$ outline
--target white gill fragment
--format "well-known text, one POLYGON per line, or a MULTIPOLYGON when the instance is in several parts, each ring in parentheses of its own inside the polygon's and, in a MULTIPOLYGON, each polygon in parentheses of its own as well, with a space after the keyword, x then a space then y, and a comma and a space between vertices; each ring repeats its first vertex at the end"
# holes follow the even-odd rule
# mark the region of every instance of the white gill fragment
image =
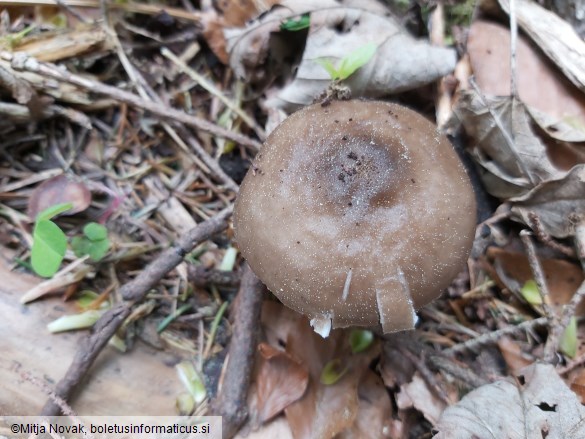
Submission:
POLYGON ((328 313, 323 316, 319 316, 314 318, 310 320, 310 324, 313 328, 315 332, 323 338, 327 338, 329 336, 332 326, 332 321, 331 314, 328 313))

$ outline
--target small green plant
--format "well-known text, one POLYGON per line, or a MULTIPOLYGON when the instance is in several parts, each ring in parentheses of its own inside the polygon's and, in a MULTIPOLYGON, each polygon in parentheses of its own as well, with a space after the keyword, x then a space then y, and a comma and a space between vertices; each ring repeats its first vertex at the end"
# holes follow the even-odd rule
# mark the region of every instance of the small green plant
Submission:
POLYGON ((104 226, 94 222, 92 222, 85 225, 83 229, 83 235, 73 237, 71 241, 71 245, 74 252, 77 257, 81 257, 87 255, 94 261, 99 261, 105 256, 109 248, 110 244, 107 234, 107 230, 104 226))
POLYGON ((531 279, 525 282, 520 291, 522 296, 529 304, 534 305, 542 305, 542 297, 538 291, 538 287, 535 281, 531 279))
POLYGON ((71 209, 74 206, 70 203, 62 203, 48 208, 37 215, 33 232, 33 243, 31 251, 31 264, 35 272, 42 277, 51 277, 57 272, 64 257, 67 245, 67 239, 64 233, 51 219, 57 215, 71 209))
MULTIPOLYGON (((31 265, 36 274, 43 277, 51 277, 57 272, 63 260, 67 247, 67 237, 61 228, 50 219, 73 208, 73 203, 62 203, 50 207, 38 214, 33 231, 33 243, 31 251, 31 265)), ((85 225, 82 236, 77 236, 72 239, 71 244, 73 250, 78 258, 87 255, 94 261, 102 260, 111 245, 107 235, 107 229, 102 225, 92 222, 85 225)))
POLYGON ((377 49, 377 45, 371 42, 352 51, 341 59, 337 66, 334 66, 332 62, 328 59, 320 59, 316 60, 329 74, 332 80, 337 81, 343 81, 353 74, 354 72, 368 63, 375 53, 377 49))
POLYGON ((350 334, 349 341, 351 349, 354 354, 365 351, 369 347, 371 346, 374 340, 374 336, 372 332, 368 330, 360 329, 353 329, 350 334))
POLYGON ((320 378, 320 382, 325 385, 332 385, 338 382, 348 370, 347 366, 344 367, 343 362, 337 358, 330 361, 326 364, 322 370, 320 378))
POLYGON ((280 28, 281 31, 297 31, 305 29, 310 26, 310 14, 306 13, 297 17, 291 18, 286 20, 281 23, 280 28))
POLYGON ((560 351, 572 359, 576 356, 578 343, 577 334, 577 321, 574 315, 570 320, 570 321, 561 338, 559 347, 560 351))

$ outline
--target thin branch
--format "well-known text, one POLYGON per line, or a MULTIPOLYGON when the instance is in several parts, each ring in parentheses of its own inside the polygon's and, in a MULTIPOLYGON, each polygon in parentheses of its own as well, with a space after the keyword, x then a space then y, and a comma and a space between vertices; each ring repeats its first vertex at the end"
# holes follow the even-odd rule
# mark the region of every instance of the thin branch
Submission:
POLYGON ((539 292, 542 299, 542 305, 548 322, 549 330, 549 334, 544 349, 544 360, 551 363, 558 347, 559 341, 564 329, 559 323, 559 319, 556 313, 550 306, 549 294, 544 272, 536 254, 535 248, 531 238, 531 233, 525 229, 520 232, 520 237, 525 247, 530 267, 539 292))
POLYGON ((208 239, 212 236, 226 229, 228 226, 226 219, 232 214, 233 206, 230 206, 219 213, 215 216, 199 224, 190 230, 182 237, 178 240, 176 244, 162 253, 154 260, 134 279, 123 286, 120 291, 121 295, 125 300, 136 301, 142 299, 147 292, 167 273, 181 263, 185 255, 192 251, 198 244, 208 239))
MULTIPOLYGON (((123 286, 120 291, 123 297, 129 301, 138 301, 144 298, 151 288, 182 261, 184 256, 199 244, 228 227, 227 220, 232 211, 231 207, 224 210, 212 218, 201 223, 192 229, 172 247, 162 253, 154 260, 134 279, 123 286)), ((131 302, 123 302, 105 313, 95 324, 92 332, 80 346, 75 355, 73 361, 62 380, 56 386, 55 395, 66 401, 84 377, 103 348, 129 315, 132 309, 131 302)), ((52 416, 60 413, 60 407, 50 399, 42 409, 42 415, 52 416)))
MULTIPOLYGON (((133 13, 149 15, 157 15, 163 12, 174 18, 189 22, 200 24, 205 14, 197 11, 193 12, 161 4, 150 4, 134 2, 111 2, 108 6, 109 9, 115 9, 133 13)), ((0 0, 0 6, 39 6, 46 5, 53 6, 62 5, 71 8, 81 8, 100 9, 100 0, 37 0, 0 0)))
POLYGON ((223 384, 217 399, 212 404, 211 414, 223 416, 223 427, 222 434, 224 438, 230 438, 234 436, 247 417, 247 397, 256 349, 258 343, 260 315, 262 298, 265 287, 246 264, 241 285, 236 302, 235 320, 233 333, 230 343, 229 351, 223 384))
MULTIPOLYGON (((80 346, 76 352, 73 360, 63 379, 59 381, 54 392, 57 397, 63 400, 68 400, 74 390, 80 383, 99 354, 130 313, 131 307, 127 304, 123 303, 107 311, 95 324, 92 333, 80 346)), ((41 412, 42 416, 54 416, 60 414, 61 407, 54 402, 52 397, 45 404, 41 412)))
POLYGON ((547 325, 548 320, 545 316, 534 320, 527 321, 515 326, 511 326, 485 334, 456 345, 443 351, 443 354, 448 355, 452 355, 463 352, 468 350, 472 351, 484 345, 489 344, 496 343, 502 336, 518 334, 526 330, 530 330, 536 327, 547 325))
POLYGON ((9 52, 1 51, 0 58, 12 63, 12 69, 32 72, 80 87, 91 92, 108 96, 113 99, 147 111, 165 120, 174 120, 207 132, 222 138, 228 139, 243 145, 248 146, 257 150, 261 147, 260 143, 244 135, 232 132, 208 121, 167 106, 146 100, 132 93, 76 75, 51 63, 42 62, 22 54, 15 55, 9 52))

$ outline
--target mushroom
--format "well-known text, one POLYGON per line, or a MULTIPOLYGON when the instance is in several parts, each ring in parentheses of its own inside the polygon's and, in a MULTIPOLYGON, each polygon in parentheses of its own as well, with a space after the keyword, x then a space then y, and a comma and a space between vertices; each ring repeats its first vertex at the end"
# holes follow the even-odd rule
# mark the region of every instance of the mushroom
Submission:
POLYGON ((309 106, 291 115, 270 134, 243 182, 235 205, 234 224, 236 242, 253 271, 285 305, 307 316, 316 331, 325 337, 331 328, 352 326, 379 327, 386 333, 414 328, 417 319, 416 311, 438 297, 462 268, 469 254, 476 224, 475 197, 466 173, 451 145, 432 123, 410 109, 386 102, 351 100, 309 106))

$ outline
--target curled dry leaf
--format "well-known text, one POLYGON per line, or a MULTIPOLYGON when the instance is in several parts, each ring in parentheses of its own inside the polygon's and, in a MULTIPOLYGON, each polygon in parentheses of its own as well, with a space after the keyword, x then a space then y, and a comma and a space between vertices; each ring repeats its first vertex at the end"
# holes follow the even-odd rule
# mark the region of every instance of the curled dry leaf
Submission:
MULTIPOLYGON (((531 45, 526 37, 519 35, 516 50, 516 81, 518 95, 527 108, 534 120, 554 139, 571 142, 585 142, 585 95, 556 69, 548 59, 531 45)), ((475 80, 484 94, 494 96, 509 96, 511 92, 511 74, 510 63, 501 61, 510 59, 510 32, 508 27, 495 23, 477 20, 470 27, 467 49, 475 80)))
POLYGON ((259 356, 258 369, 256 377, 256 400, 250 413, 252 427, 254 428, 264 423, 280 413, 293 402, 299 399, 304 393, 308 384, 308 372, 299 362, 286 352, 275 348, 266 343, 261 343, 258 348, 259 356))
POLYGON ((359 402, 357 419, 352 427, 338 435, 337 439, 377 439, 391 437, 391 425, 392 405, 388 394, 379 376, 370 370, 366 370, 363 375, 358 388, 358 396, 359 402))
POLYGON ((72 177, 62 174, 47 180, 35 188, 30 197, 27 212, 29 217, 34 220, 38 214, 49 207, 59 204, 66 203, 70 203, 74 206, 64 214, 69 215, 77 213, 87 209, 91 202, 91 193, 87 186, 80 181, 72 177))
POLYGON ((432 82, 451 71, 455 67, 456 56, 454 50, 432 46, 424 41, 416 40, 393 18, 380 12, 379 5, 373 10, 369 10, 369 1, 358 6, 348 5, 332 0, 314 1, 285 1, 242 29, 225 30, 231 65, 238 75, 252 81, 270 83, 270 78, 265 77, 276 72, 266 72, 270 66, 266 62, 276 60, 278 53, 273 53, 274 41, 283 20, 310 12, 311 21, 304 52, 293 82, 277 93, 271 104, 290 110, 310 103, 329 86, 331 79, 318 60, 329 59, 334 65, 346 55, 368 43, 375 43, 377 47, 374 57, 345 82, 355 95, 374 97, 415 88, 432 82))
POLYGON ((513 199, 513 205, 511 210, 513 217, 525 223, 530 225, 530 214, 535 213, 540 220, 543 229, 547 234, 559 238, 566 238, 574 235, 576 225, 573 218, 585 218, 585 164, 580 164, 571 169, 564 177, 544 182, 523 196, 513 199))
MULTIPOLYGON (((536 214, 539 218, 544 232, 559 239, 574 235, 574 225, 570 219, 575 215, 583 215, 585 207, 582 195, 584 187, 582 166, 585 161, 585 151, 582 143, 585 139, 585 97, 581 92, 579 83, 575 86, 553 67, 550 61, 528 44, 527 39, 520 37, 517 48, 517 87, 521 102, 511 97, 492 97, 510 94, 510 66, 500 60, 510 58, 510 35, 508 29, 496 24, 479 21, 472 25, 468 46, 471 62, 480 90, 463 92, 457 110, 464 127, 474 142, 472 154, 481 167, 482 177, 488 192, 511 203, 513 218, 532 227, 531 215, 536 214)), ((541 45, 541 37, 537 38, 527 29, 533 26, 538 29, 551 25, 542 18, 551 14, 544 10, 540 23, 525 21, 538 7, 521 0, 517 6, 518 20, 526 31, 541 45)), ((564 40, 563 32, 551 39, 557 40, 551 47, 560 47, 572 38, 564 40)), ((575 52, 580 52, 582 43, 576 45, 575 52)), ((558 64, 557 59, 550 57, 558 64)))
POLYGON ((413 377, 412 381, 401 386, 400 391, 396 396, 397 407, 402 410, 414 407, 421 412, 424 416, 432 425, 436 425, 440 416, 446 408, 446 403, 432 393, 427 384, 417 371, 413 377))
MULTIPOLYGON (((516 17, 520 28, 525 31, 540 48, 563 72, 580 90, 585 91, 585 42, 574 30, 571 25, 557 15, 547 10, 535 2, 524 0, 517 0, 515 10, 516 17)), ((510 11, 510 0, 499 0, 500 5, 508 14, 510 11)))
POLYGON ((390 408, 390 402, 381 380, 372 380, 368 374, 371 361, 380 353, 379 344, 375 343, 368 349, 357 354, 352 354, 349 339, 350 330, 334 330, 325 340, 313 331, 306 318, 275 302, 268 302, 263 305, 262 321, 267 340, 275 348, 284 349, 289 356, 298 360, 304 369, 308 371, 309 383, 303 397, 285 407, 285 414, 295 438, 329 438, 343 432, 347 433, 349 437, 368 437, 366 436, 351 436, 351 432, 358 432, 365 428, 358 420, 362 415, 370 421, 367 428, 374 433, 374 437, 383 437, 382 432, 387 430, 387 425, 391 412, 386 410, 390 408), (334 384, 324 385, 319 381, 324 367, 333 360, 337 360, 346 371, 334 384))
POLYGON ((506 379, 482 386, 466 395, 460 402, 444 411, 436 427, 439 432, 434 439, 459 439, 474 437, 505 437, 509 439, 520 439, 541 437, 573 439, 585 437, 585 407, 581 406, 579 399, 567 386, 550 365, 534 364, 523 370, 516 380, 506 379))
POLYGON ((224 35, 224 28, 231 28, 244 26, 246 22, 278 3, 278 0, 248 1, 246 0, 232 0, 230 1, 224 1, 214 2, 215 10, 205 11, 202 15, 203 35, 207 42, 210 48, 223 64, 228 64, 229 58, 226 49, 226 43, 224 35))
POLYGON ((532 120, 523 103, 511 97, 488 97, 480 95, 474 91, 463 91, 458 102, 456 111, 466 131, 473 140, 471 153, 481 168, 481 175, 487 191, 498 198, 507 199, 523 195, 542 182, 562 177, 563 173, 554 167, 549 159, 546 147, 531 129, 532 120))

